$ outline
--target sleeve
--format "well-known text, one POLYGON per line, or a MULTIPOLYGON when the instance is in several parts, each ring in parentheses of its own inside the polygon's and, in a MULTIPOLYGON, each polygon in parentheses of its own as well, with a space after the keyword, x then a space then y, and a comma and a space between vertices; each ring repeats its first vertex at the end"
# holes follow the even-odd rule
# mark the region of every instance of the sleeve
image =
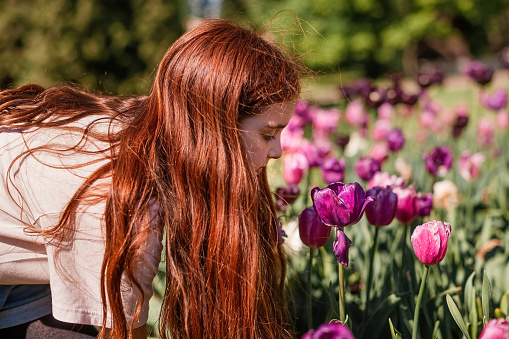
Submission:
MULTIPOLYGON (((53 315, 56 319, 66 322, 101 326, 103 319, 101 293, 101 269, 105 248, 104 232, 103 234, 105 202, 89 206, 83 206, 77 215, 76 226, 72 239, 58 244, 50 239, 46 239, 46 249, 52 298, 53 315)), ((74 155, 57 156, 47 152, 31 156, 24 157, 13 171, 13 182, 23 198, 25 213, 29 212, 35 227, 45 229, 55 226, 58 222, 60 214, 76 191, 90 174, 103 163, 97 162, 83 167, 68 169, 63 167, 93 160, 82 155, 78 158, 74 155)), ((154 226, 136 263, 135 271, 142 286, 141 292, 132 286, 128 279, 123 280, 122 293, 127 321, 131 321, 141 300, 141 293, 145 296, 142 311, 135 323, 135 327, 141 326, 147 322, 149 300, 152 295, 152 281, 155 276, 161 256, 162 244, 162 232, 154 226)), ((71 143, 69 135, 54 135, 45 137, 62 144, 71 143)), ((111 317, 108 313, 107 326, 111 326, 111 317)))

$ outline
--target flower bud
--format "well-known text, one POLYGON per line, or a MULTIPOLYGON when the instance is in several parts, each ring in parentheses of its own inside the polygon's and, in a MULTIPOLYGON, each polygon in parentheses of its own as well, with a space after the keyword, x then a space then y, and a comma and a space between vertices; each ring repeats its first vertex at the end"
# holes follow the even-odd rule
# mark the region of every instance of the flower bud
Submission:
POLYGON ((422 264, 429 266, 437 264, 441 262, 446 254, 448 241, 451 231, 450 223, 433 220, 416 227, 411 237, 411 242, 417 257, 422 264))
POLYGON ((488 322, 483 329, 478 339, 509 339, 509 321, 503 318, 493 319, 488 322))
POLYGON ((324 224, 319 218, 314 207, 313 206, 309 206, 302 211, 298 218, 299 224, 299 234, 301 239, 304 244, 312 248, 316 248, 324 246, 330 235, 331 227, 324 224))
POLYGON ((387 186, 383 188, 379 186, 376 186, 366 191, 366 196, 372 196, 374 199, 374 201, 366 206, 365 211, 366 216, 368 220, 372 225, 377 226, 385 226, 390 224, 394 218, 396 213, 398 200, 397 195, 393 192, 391 187, 387 186))

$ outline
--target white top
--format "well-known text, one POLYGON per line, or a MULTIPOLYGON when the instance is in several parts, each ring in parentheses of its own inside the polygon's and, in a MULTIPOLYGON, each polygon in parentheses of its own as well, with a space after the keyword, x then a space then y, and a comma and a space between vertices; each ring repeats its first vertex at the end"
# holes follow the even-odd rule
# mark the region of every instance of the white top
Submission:
MULTIPOLYGON (((53 168, 48 165, 61 167, 93 160, 97 155, 85 155, 68 152, 60 157, 45 151, 25 156, 15 161, 14 166, 9 170, 11 162, 28 147, 32 148, 50 143, 67 147, 75 145, 82 139, 79 133, 44 129, 22 132, 0 126, 0 284, 7 285, 36 284, 50 284, 51 290, 53 316, 60 321, 83 324, 102 325, 102 304, 100 294, 101 267, 104 253, 104 202, 82 209, 77 218, 75 235, 72 243, 59 248, 59 254, 55 255, 56 248, 49 240, 26 232, 27 225, 40 229, 50 228, 57 224, 60 214, 76 191, 90 174, 101 165, 104 161, 75 169, 53 168)), ((139 257, 135 271, 142 286, 145 298, 142 310, 135 324, 136 328, 147 322, 149 300, 153 293, 152 282, 161 258, 162 242, 162 233, 155 228, 147 240, 145 254, 139 257)), ((130 322, 140 301, 140 295, 125 278, 122 295, 127 319, 130 322)), ((101 145, 87 141, 87 149, 100 149, 101 145)), ((152 204, 151 215, 155 217, 156 204, 152 204)), ((109 314, 107 324, 112 325, 109 314)))

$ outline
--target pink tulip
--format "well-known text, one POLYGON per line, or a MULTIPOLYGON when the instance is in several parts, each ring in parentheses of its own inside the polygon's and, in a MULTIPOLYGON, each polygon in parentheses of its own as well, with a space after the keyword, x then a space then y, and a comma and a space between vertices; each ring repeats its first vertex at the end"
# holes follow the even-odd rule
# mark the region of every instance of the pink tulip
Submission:
POLYGON ((387 144, 388 143, 384 143, 380 142, 381 143, 375 143, 370 150, 369 156, 377 161, 382 164, 389 156, 389 148, 387 144))
POLYGON ((431 128, 435 123, 436 117, 435 113, 432 112, 428 110, 424 110, 426 111, 422 111, 419 117, 419 124, 424 128, 431 128))
POLYGON ((481 153, 477 153, 471 154, 470 150, 466 150, 462 152, 459 161, 459 172, 462 177, 466 180, 470 182, 475 180, 479 177, 481 164, 485 161, 485 156, 481 153))
POLYGON ((379 119, 374 123, 372 133, 372 139, 376 141, 385 140, 388 134, 392 129, 392 125, 390 121, 388 120, 381 120, 379 119))
POLYGON ((488 322, 483 329, 478 339, 509 339, 509 320, 502 318, 497 319, 493 319, 488 322))
POLYGON ((305 141, 304 136, 304 131, 301 129, 290 130, 292 129, 284 128, 281 133, 281 148, 283 152, 288 152, 292 153, 296 152, 301 148, 305 141))
POLYGON ((391 120, 394 114, 394 106, 386 102, 385 101, 378 109, 378 118, 384 120, 391 120))
POLYGON ((509 111, 505 109, 501 109, 503 110, 498 111, 497 116, 497 127, 502 130, 507 130, 509 126, 509 111))
POLYGON ((345 116, 347 123, 353 126, 358 127, 362 126, 367 120, 367 113, 363 104, 359 99, 357 99, 350 102, 346 108, 345 112, 345 116))
POLYGON ((414 220, 418 216, 418 212, 415 206, 415 200, 417 196, 417 192, 413 186, 406 187, 408 188, 396 187, 392 190, 398 197, 398 201, 396 215, 397 220, 404 224, 408 224, 414 220))
POLYGON ((477 141, 479 146, 489 146, 493 143, 494 135, 494 127, 491 121, 488 117, 481 117, 478 122, 477 135, 477 141))
POLYGON ((385 172, 378 172, 373 175, 373 176, 369 181, 367 185, 367 189, 370 189, 374 187, 379 186, 383 188, 387 186, 393 187, 398 187, 403 188, 404 186, 404 180, 401 178, 395 175, 390 175, 389 173, 385 172))
POLYGON ((285 156, 283 160, 283 178, 287 184, 298 184, 301 180, 304 174, 308 169, 309 166, 306 158, 300 151, 295 153, 291 153, 285 156))
POLYGON ((433 220, 416 227, 411 237, 411 242, 417 257, 422 264, 429 266, 437 264, 441 262, 446 254, 448 241, 451 231, 451 227, 450 223, 433 220))
POLYGON ((317 130, 329 133, 336 131, 339 124, 340 118, 340 112, 337 108, 327 109, 315 108, 311 110, 310 115, 313 121, 313 127, 317 130))

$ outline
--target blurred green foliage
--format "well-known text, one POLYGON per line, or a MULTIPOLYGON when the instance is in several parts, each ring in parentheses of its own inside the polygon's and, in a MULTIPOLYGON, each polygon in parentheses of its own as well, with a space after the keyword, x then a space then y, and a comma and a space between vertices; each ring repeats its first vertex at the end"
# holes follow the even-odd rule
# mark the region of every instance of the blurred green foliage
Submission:
MULTIPOLYGON (((503 33, 509 31, 509 0, 242 0, 223 0, 223 17, 232 18, 242 21, 249 20, 259 27, 269 23, 269 31, 277 33, 282 42, 295 48, 310 68, 324 72, 351 71, 362 76, 378 77, 387 72, 405 70, 408 74, 417 71, 420 59, 432 59, 453 60, 459 57, 476 57, 495 54, 509 44, 509 36, 503 33), (280 10, 291 10, 277 14, 280 10)), ((26 83, 33 82, 48 86, 68 81, 80 84, 89 89, 124 94, 148 92, 153 72, 168 46, 185 31, 184 23, 190 11, 186 0, 74 0, 54 0, 49 2, 40 0, 0 0, 0 88, 13 87, 26 83)))
POLYGON ((116 93, 146 93, 150 87, 150 75, 170 44, 183 33, 182 20, 185 13, 185 0, 131 0, 127 1, 117 0, 102 1, 98 0, 55 0, 51 1, 35 0, 1 0, 0 5, 0 61, 0 84, 1 88, 12 87, 31 82, 48 86, 67 81, 80 84, 90 89, 116 93))

